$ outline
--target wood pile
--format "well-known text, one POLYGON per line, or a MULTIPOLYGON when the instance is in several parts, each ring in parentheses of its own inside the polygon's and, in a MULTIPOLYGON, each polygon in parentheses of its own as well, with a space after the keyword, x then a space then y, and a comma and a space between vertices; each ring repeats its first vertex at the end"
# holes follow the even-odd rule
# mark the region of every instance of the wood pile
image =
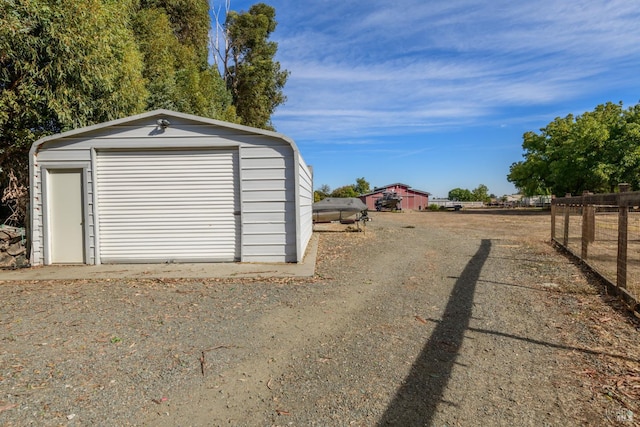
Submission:
POLYGON ((28 265, 28 261, 25 244, 26 244, 26 238, 24 229, 5 226, 0 227, 0 268, 16 268, 23 267, 28 265))

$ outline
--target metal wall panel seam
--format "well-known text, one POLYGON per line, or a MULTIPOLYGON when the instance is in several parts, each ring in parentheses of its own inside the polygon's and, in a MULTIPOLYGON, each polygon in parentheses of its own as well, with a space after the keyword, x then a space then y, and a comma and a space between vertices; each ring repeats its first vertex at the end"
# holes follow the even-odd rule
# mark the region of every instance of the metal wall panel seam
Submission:
POLYGON ((93 214, 94 228, 94 262, 97 266, 101 264, 100 249, 99 209, 98 200, 98 194, 97 157, 97 153, 95 147, 91 147, 91 154, 92 173, 93 189, 93 202, 94 210, 93 214))

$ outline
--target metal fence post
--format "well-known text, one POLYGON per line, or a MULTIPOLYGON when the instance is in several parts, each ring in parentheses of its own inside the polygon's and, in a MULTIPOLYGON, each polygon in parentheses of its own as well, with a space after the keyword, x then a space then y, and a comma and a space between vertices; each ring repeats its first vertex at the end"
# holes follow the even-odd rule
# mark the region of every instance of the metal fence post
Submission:
POLYGON ((627 284, 627 254, 628 232, 628 210, 629 210, 627 198, 623 197, 623 193, 629 192, 630 184, 622 183, 618 185, 619 189, 618 202, 619 209, 618 230, 618 243, 617 268, 616 285, 621 288, 626 288, 627 284))

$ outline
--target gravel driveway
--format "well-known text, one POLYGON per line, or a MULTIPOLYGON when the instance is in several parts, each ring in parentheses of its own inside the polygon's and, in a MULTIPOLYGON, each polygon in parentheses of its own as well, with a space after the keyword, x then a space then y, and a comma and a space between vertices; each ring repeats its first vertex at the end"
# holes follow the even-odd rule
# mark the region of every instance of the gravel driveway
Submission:
POLYGON ((637 323, 594 285, 587 274, 548 245, 549 216, 544 214, 407 212, 403 213, 373 213, 364 233, 343 232, 344 226, 317 226, 321 245, 314 279, 93 280, 0 283, 0 425, 32 425, 287 426, 446 426, 637 425, 640 420, 640 330, 637 323))

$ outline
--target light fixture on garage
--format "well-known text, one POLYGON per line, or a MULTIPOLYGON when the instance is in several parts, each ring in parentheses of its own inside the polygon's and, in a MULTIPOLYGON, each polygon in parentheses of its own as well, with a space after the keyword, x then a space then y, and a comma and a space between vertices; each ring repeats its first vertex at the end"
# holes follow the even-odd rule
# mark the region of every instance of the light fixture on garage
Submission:
POLYGON ((163 130, 170 126, 170 122, 166 119, 158 119, 156 123, 157 123, 157 125, 163 129, 163 130))

